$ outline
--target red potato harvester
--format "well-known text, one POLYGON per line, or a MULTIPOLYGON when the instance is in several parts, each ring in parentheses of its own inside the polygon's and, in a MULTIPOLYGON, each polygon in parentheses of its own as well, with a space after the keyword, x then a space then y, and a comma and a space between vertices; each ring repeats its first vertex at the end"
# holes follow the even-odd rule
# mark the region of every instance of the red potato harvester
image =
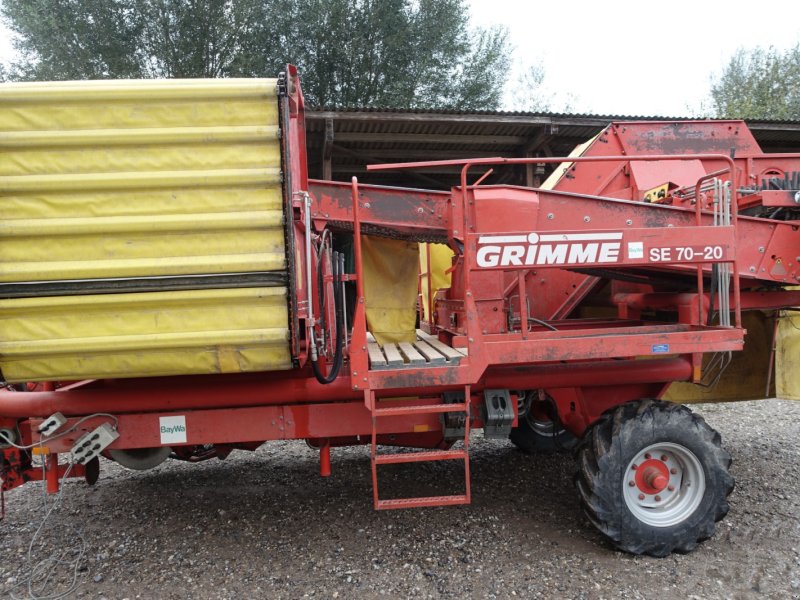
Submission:
MULTIPOLYGON (((461 167, 460 185, 445 193, 307 179, 303 97, 293 66, 277 80, 11 84, 0 90, 0 102, 21 107, 7 118, 5 148, 22 166, 0 174, 4 206, 0 292, 0 365, 6 385, 0 396, 0 474, 3 491, 43 478, 49 492, 57 492, 63 476, 97 480, 100 454, 136 470, 154 467, 169 457, 196 462, 276 440, 304 439, 319 450, 321 476, 331 475, 331 447, 370 443, 375 509, 469 504, 469 448, 472 431, 510 440, 528 452, 577 443, 577 490, 588 519, 619 549, 658 556, 694 549, 726 514, 733 481, 719 435, 684 405, 659 400, 673 381, 712 384, 744 342, 742 311, 779 309, 798 305, 800 155, 764 155, 742 121, 611 123, 577 156, 567 158, 485 159, 446 162, 461 167), (430 272, 433 244, 447 245, 449 285, 437 289, 427 276, 413 293, 421 308, 410 339, 389 340, 372 310, 372 289, 386 283, 369 263, 369 246, 384 243, 421 253, 430 272), (379 494, 378 473, 381 465, 444 460, 463 463, 466 487, 456 495, 386 499, 379 494), (533 163, 557 166, 548 189, 488 185, 493 167, 533 163), (42 105, 61 124, 44 126, 33 116, 42 105), (65 166, 76 151, 82 152, 76 167, 65 166)), ((423 169, 441 162, 369 166, 373 169, 423 169)))

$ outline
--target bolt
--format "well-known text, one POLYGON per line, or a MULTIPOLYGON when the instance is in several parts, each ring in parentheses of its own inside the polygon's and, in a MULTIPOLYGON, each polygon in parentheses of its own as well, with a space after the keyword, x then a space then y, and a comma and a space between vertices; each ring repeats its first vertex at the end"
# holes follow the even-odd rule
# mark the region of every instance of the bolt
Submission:
POLYGON ((552 213, 548 213, 547 218, 548 220, 552 220, 554 218, 554 214, 552 213))
POLYGON ((651 455, 648 453, 645 454, 645 459, 649 460, 650 458, 651 460, 651 455))
POLYGON ((635 482, 636 481, 632 480, 628 482, 630 487, 634 487, 635 486, 635 482))
POLYGON ((752 273, 754 273, 756 270, 754 266, 750 266, 752 267, 749 267, 749 271, 752 273))
POLYGON ((666 462, 668 461, 668 457, 666 455, 662 455, 661 457, 661 461, 666 462))
POLYGON ((420 208, 417 209, 417 212, 420 214, 424 213, 424 209, 420 207, 420 208))
POLYGON ((660 502, 661 501, 661 497, 660 495, 656 495, 655 498, 654 498, 656 502, 660 502))
POLYGON ((667 489, 668 489, 668 491, 672 492, 676 489, 675 488, 673 485, 669 485, 667 489))
POLYGON ((584 216, 584 222, 588 223, 591 220, 589 216, 584 216))
POLYGON ((368 209, 371 208, 371 204, 368 202, 367 202, 364 204, 364 208, 368 209))
POLYGON ((358 373, 354 371, 353 374, 353 376, 357 376, 358 374, 358 373))
POLYGON ((763 247, 759 247, 758 249, 759 253, 763 253, 765 252, 765 248, 763 247))
POLYGON ((670 469, 670 473, 673 474, 677 474, 678 471, 676 467, 675 469, 674 467, 670 469))
POLYGON ((626 220, 626 225, 630 226, 631 224, 632 226, 633 221, 631 219, 627 219, 629 220, 626 220))
POLYGON ((639 467, 637 466, 639 465, 633 464, 631 468, 633 469, 631 470, 635 470, 639 467))
POLYGON ((641 500, 645 500, 645 495, 643 494, 639 494, 638 499, 641 500))
POLYGON ((643 472, 644 479, 648 486, 658 491, 662 490, 668 483, 668 478, 664 475, 655 467, 647 467, 643 472))

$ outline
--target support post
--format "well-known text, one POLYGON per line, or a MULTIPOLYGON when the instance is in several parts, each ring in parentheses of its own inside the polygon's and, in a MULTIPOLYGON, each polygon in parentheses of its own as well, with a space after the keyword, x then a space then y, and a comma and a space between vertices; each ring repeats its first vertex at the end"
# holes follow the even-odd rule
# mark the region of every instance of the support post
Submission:
POLYGON ((326 438, 320 447, 320 476, 325 477, 330 477, 331 472, 330 440, 326 438))

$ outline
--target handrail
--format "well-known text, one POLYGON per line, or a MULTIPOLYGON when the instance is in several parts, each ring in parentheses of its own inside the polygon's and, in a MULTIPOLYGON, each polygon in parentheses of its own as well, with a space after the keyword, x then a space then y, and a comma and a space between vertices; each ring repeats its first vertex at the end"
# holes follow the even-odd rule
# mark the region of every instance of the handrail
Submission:
MULTIPOLYGON (((738 193, 735 180, 737 174, 735 161, 731 156, 723 154, 687 154, 679 155, 600 156, 507 158, 501 157, 382 164, 366 166, 368 171, 426 168, 441 166, 462 166, 460 179, 463 208, 463 234, 466 247, 466 237, 470 229, 470 211, 467 199, 467 190, 471 187, 467 183, 467 173, 472 166, 497 165, 515 165, 557 163, 603 162, 635 162, 702 160, 720 160, 727 164, 727 168, 702 176, 696 188, 695 212, 697 224, 701 223, 702 208, 699 197, 699 187, 703 180, 721 175, 725 173, 730 173, 732 199, 731 197, 734 237, 738 231, 738 193)), ((734 276, 734 307, 736 328, 741 328, 740 286, 737 261, 736 248, 734 248, 733 261, 719 261, 731 263, 734 276)), ((468 293, 471 289, 470 269, 464 268, 464 286, 468 293)), ((474 332, 477 325, 468 319, 468 347, 471 351, 473 336, 469 330, 471 326, 474 332)), ((699 289, 698 293, 702 298, 702 269, 698 268, 699 289)))

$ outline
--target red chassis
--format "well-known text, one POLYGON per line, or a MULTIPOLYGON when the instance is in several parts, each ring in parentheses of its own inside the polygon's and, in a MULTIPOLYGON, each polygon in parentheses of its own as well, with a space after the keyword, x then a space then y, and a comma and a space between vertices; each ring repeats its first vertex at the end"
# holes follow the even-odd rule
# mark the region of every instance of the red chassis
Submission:
MULTIPOLYGON (((700 379, 703 353, 742 349, 743 329, 705 324, 709 293, 687 292, 685 271, 708 273, 708 265, 726 261, 749 265, 754 246, 770 246, 779 228, 796 229, 793 223, 741 217, 730 226, 707 225, 712 216, 697 210, 518 188, 467 187, 466 206, 459 188, 448 194, 361 186, 358 190, 364 231, 390 229, 419 238, 463 243, 458 227, 472 231, 453 271, 453 286, 437 300, 436 330, 449 345, 468 348, 468 356, 455 366, 370 371, 366 350, 366 325, 363 312, 358 310, 348 351, 350 368, 329 385, 318 384, 308 368, 266 374, 77 382, 50 391, 2 392, 2 427, 18 429, 25 445, 38 441, 33 432, 42 419, 58 411, 76 420, 92 413, 112 411, 119 420, 119 437, 112 449, 146 448, 160 445, 157 425, 161 416, 185 414, 188 422, 185 447, 249 443, 278 439, 351 440, 361 435, 366 443, 372 431, 372 418, 365 391, 381 399, 416 396, 417 401, 401 401, 403 405, 439 404, 443 393, 471 388, 471 426, 482 427, 480 394, 487 389, 546 389, 556 403, 561 424, 578 437, 609 408, 639 397, 658 397, 668 382, 700 379), (676 311, 676 323, 650 322, 638 318, 588 319, 572 318, 508 330, 507 314, 525 309, 525 294, 514 294, 516 306, 509 306, 510 291, 505 282, 509 273, 526 288, 535 271, 569 265, 545 262, 532 269, 505 242, 483 256, 489 267, 478 264, 481 237, 529 237, 534 230, 541 240, 548 235, 600 237, 616 226, 622 235, 609 242, 620 246, 644 239, 643 255, 656 247, 662 257, 671 249, 672 260, 647 261, 621 255, 612 264, 600 255, 603 242, 589 242, 575 252, 584 256, 596 243, 598 254, 578 265, 586 269, 602 267, 648 273, 652 270, 682 274, 681 292, 650 291, 649 304, 676 311), (678 262, 678 248, 693 248, 697 251, 678 262), (704 257, 704 247, 721 248, 721 254, 704 257), (656 218, 661 227, 638 227, 656 218), (746 230, 747 244, 742 244, 737 228, 746 230), (500 265, 504 255, 512 264, 500 265), (634 360, 656 354, 653 360, 634 360), (517 229, 524 218, 526 229, 517 229), (578 223, 592 224, 583 230, 578 223)), ((436 413, 410 413, 379 419, 378 443, 402 440, 404 446, 443 447, 441 420, 436 413)), ((317 228, 353 223, 351 187, 331 182, 312 182, 312 218, 317 228)), ((797 292, 746 293, 749 308, 772 308, 797 303, 797 292)), ((83 423, 74 433, 46 445, 51 453, 66 452, 79 437, 97 425, 98 418, 83 423)), ((29 464, 20 475, 5 480, 5 489, 39 475, 29 464)), ((620 313, 647 308, 627 296, 618 294, 620 313)), ((570 259, 571 246, 562 252, 570 259)))

